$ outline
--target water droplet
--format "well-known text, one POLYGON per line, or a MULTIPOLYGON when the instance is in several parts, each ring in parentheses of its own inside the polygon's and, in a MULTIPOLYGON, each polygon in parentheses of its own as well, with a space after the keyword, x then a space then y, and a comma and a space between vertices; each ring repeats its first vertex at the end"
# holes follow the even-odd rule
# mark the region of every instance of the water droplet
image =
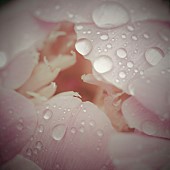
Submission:
POLYGON ((137 41, 138 40, 137 36, 133 35, 132 38, 133 40, 137 41))
POLYGON ((93 64, 94 69, 99 73, 105 73, 109 71, 113 68, 113 64, 112 60, 109 56, 103 55, 101 56, 100 56, 97 58, 95 60, 93 64))
POLYGON ((93 11, 92 16, 94 22, 98 27, 105 28, 112 28, 120 26, 127 23, 129 20, 130 19, 128 14, 125 8, 118 3, 114 2, 105 2, 100 5, 93 11))
POLYGON ((45 120, 49 120, 52 116, 53 112, 51 110, 47 109, 44 111, 44 116, 43 116, 45 120))
POLYGON ((113 48, 112 47, 112 43, 111 45, 110 43, 105 46, 109 49, 113 48))
POLYGON ((0 51, 0 68, 3 68, 7 63, 7 57, 5 53, 0 51))
POLYGON ((128 63, 127 61, 127 67, 129 68, 133 68, 134 65, 133 62, 129 61, 128 63))
POLYGON ((155 65, 157 65, 164 56, 164 54, 162 50, 158 48, 152 48, 148 49, 145 53, 145 57, 148 63, 154 66, 155 65))
POLYGON ((91 41, 85 38, 81 38, 83 39, 80 39, 76 42, 75 47, 78 52, 82 55, 87 55, 91 52, 92 48, 92 44, 91 41))
POLYGON ((81 125, 85 126, 83 125, 85 125, 85 121, 81 121, 81 125))
POLYGON ((146 121, 142 124, 142 128, 143 132, 149 135, 153 135, 156 134, 157 130, 157 128, 155 124, 153 123, 155 122, 150 121, 146 121))
POLYGON ((144 35, 143 33, 143 35, 145 39, 149 39, 149 35, 145 33, 144 35))
POLYGON ((76 133, 76 128, 72 127, 74 128, 71 128, 71 133, 74 134, 76 133))
POLYGON ((24 127, 23 123, 18 123, 17 125, 17 129, 20 131, 22 131, 24 127))
POLYGON ((116 53, 119 58, 125 58, 127 55, 127 51, 125 49, 121 48, 117 50, 116 53))
POLYGON ((125 39, 127 37, 125 36, 127 35, 123 34, 121 35, 122 39, 125 39))
POLYGON ((169 40, 169 39, 165 34, 161 33, 160 32, 160 37, 166 42, 170 41, 169 40))
POLYGON ((96 123, 95 122, 94 120, 91 120, 89 123, 90 126, 93 127, 94 127, 96 123))
POLYGON ((27 148, 26 152, 27 156, 32 156, 32 149, 28 148, 27 148))
POLYGON ((102 130, 97 130, 97 134, 99 137, 103 137, 103 135, 104 135, 102 130))
POLYGON ((128 24, 127 29, 132 32, 133 30, 134 32, 134 27, 129 25, 128 24))
POLYGON ((37 141, 36 143, 36 147, 39 151, 40 150, 43 148, 43 145, 41 141, 37 141))
POLYGON ((79 132, 84 133, 85 130, 84 127, 81 126, 79 129, 79 132))
POLYGON ((60 125, 56 125, 52 130, 52 135, 53 139, 57 141, 61 140, 64 136, 66 132, 67 128, 65 124, 58 124, 60 125))
POLYGON ((38 130, 40 133, 43 133, 44 129, 44 126, 43 125, 39 125, 38 130))
POLYGON ((119 74, 119 77, 123 79, 124 78, 126 77, 126 73, 123 71, 122 70, 119 74))
POLYGON ((104 34, 100 36, 100 39, 104 41, 109 39, 109 36, 106 34, 104 34))

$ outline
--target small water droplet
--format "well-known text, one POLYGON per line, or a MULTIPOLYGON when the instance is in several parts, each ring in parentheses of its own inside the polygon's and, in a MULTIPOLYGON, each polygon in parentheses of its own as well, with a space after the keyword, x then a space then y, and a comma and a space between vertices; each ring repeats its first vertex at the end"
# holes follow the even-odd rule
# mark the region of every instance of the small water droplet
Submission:
POLYGON ((158 48, 149 48, 145 53, 145 57, 148 63, 154 66, 155 65, 157 65, 164 56, 164 54, 162 50, 158 48))
POLYGON ((79 132, 84 133, 85 130, 84 127, 81 126, 79 129, 79 132))
POLYGON ((143 132, 149 135, 153 135, 156 134, 157 130, 157 128, 155 124, 153 123, 155 122, 150 121, 146 121, 142 124, 142 128, 143 132))
POLYGON ((112 47, 112 43, 111 45, 110 43, 105 46, 109 49, 113 48, 112 47))
POLYGON ((73 127, 72 129, 71 127, 71 133, 74 134, 75 134, 77 130, 75 130, 77 129, 73 127))
POLYGON ((91 51, 93 47, 92 48, 92 44, 91 41, 85 38, 81 38, 83 39, 80 39, 76 42, 75 47, 78 52, 82 55, 88 55, 91 51))
POLYGON ((27 148, 26 152, 27 156, 32 156, 32 149, 31 148, 27 148))
POLYGON ((145 33, 144 35, 143 33, 143 37, 146 39, 149 39, 149 35, 145 33))
POLYGON ((40 133, 43 133, 44 129, 44 126, 43 125, 39 125, 38 130, 40 133))
POLYGON ((36 147, 39 151, 40 150, 43 148, 43 145, 41 141, 37 141, 36 143, 36 147))
POLYGON ((134 65, 133 62, 129 61, 128 63, 127 61, 127 67, 129 68, 133 68, 134 65))
POLYGON ((129 25, 128 24, 127 29, 132 32, 133 30, 134 32, 134 27, 129 25))
POLYGON ((98 57, 97 57, 94 62, 93 65, 94 69, 99 73, 105 73, 109 71, 113 68, 113 64, 112 60, 109 56, 103 55, 98 57))
POLYGON ((133 35, 132 38, 133 40, 137 41, 138 40, 137 36, 133 35))
POLYGON ((94 22, 98 27, 105 28, 112 28, 120 26, 126 24, 129 20, 130 19, 128 14, 126 10, 123 6, 118 3, 114 2, 103 2, 101 5, 97 6, 95 10, 93 11, 92 16, 94 22))
POLYGON ((52 116, 53 112, 51 110, 47 109, 44 111, 44 116, 43 116, 45 120, 49 120, 52 116))
POLYGON ((95 122, 94 120, 91 120, 89 123, 90 126, 93 127, 94 127, 96 123, 95 122))
POLYGON ((102 130, 97 130, 97 134, 99 137, 103 137, 104 134, 102 130))
POLYGON ((109 36, 106 34, 104 34, 100 36, 100 39, 104 41, 109 39, 109 36))
POLYGON ((123 79, 124 78, 126 77, 126 73, 123 71, 122 70, 119 74, 119 77, 123 79))
POLYGON ((117 50, 116 53, 119 58, 125 58, 127 55, 127 51, 123 48, 121 48, 117 50))
POLYGON ((81 125, 85 126, 83 125, 85 125, 85 121, 81 121, 81 125))
POLYGON ((23 122, 22 124, 21 122, 17 124, 17 129, 20 131, 22 131, 24 127, 23 122))
POLYGON ((3 68, 7 63, 7 57, 5 53, 1 51, 0 52, 0 68, 3 68))
POLYGON ((125 36, 127 35, 123 34, 121 35, 122 39, 125 39, 127 37, 125 36))
POLYGON ((61 140, 64 136, 66 132, 67 128, 68 127, 64 124, 60 124, 55 126, 54 127, 52 130, 52 135, 53 139, 57 141, 61 140))
POLYGON ((160 37, 166 42, 170 41, 169 40, 169 39, 165 34, 161 33, 160 32, 160 37))

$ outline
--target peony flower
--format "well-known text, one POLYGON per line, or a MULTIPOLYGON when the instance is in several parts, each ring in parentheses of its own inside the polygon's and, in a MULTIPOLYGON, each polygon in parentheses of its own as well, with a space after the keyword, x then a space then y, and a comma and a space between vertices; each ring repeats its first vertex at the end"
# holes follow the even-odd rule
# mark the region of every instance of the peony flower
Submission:
POLYGON ((143 169, 150 170, 166 170, 170 168, 169 160, 170 156, 170 99, 169 95, 170 79, 170 64, 169 41, 170 37, 169 12, 167 5, 160 0, 153 2, 128 0, 130 1, 100 1, 96 0, 90 1, 70 0, 60 1, 54 0, 46 1, 38 0, 34 1, 18 0, 9 3, 1 7, 0 50, 0 119, 1 123, 0 134, 0 165, 3 170, 10 169, 52 170, 56 169, 71 170, 95 170, 99 169, 118 170, 124 170, 128 169, 135 170, 143 169))

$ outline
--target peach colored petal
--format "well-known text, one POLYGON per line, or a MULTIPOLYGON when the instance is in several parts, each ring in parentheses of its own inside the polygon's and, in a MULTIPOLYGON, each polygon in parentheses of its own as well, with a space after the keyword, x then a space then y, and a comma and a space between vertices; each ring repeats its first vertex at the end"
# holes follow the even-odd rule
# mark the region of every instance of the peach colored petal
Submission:
POLYGON ((34 161, 38 161, 40 167, 45 170, 48 170, 56 167, 67 170, 84 170, 99 169, 103 167, 107 167, 111 170, 113 169, 110 160, 109 156, 106 150, 106 146, 108 141, 108 138, 114 130, 113 130, 110 122, 104 113, 99 110, 96 106, 89 102, 82 103, 80 99, 67 95, 60 95, 56 96, 44 104, 37 107, 38 114, 39 118, 38 122, 38 126, 33 140, 28 143, 23 149, 22 154, 26 157, 34 161))
POLYGON ((1 88, 0 91, 0 122, 1 126, 0 131, 0 140, 1 138, 0 145, 0 164, 1 164, 9 160, 19 153, 20 151, 23 147, 28 141, 33 134, 36 126, 37 120, 35 109, 33 105, 29 100, 12 90, 4 89, 6 88, 1 88))
POLYGON ((148 109, 146 108, 140 103, 134 98, 136 97, 132 97, 124 101, 124 102, 122 106, 122 112, 129 126, 129 127, 134 128, 148 135, 154 136, 157 137, 169 138, 170 140, 170 119, 167 120, 163 119, 160 118, 148 109))

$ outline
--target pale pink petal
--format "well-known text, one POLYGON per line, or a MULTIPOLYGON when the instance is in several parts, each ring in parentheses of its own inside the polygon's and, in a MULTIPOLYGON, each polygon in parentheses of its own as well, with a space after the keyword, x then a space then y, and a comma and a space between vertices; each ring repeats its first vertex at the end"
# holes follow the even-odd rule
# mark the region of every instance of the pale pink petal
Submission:
POLYGON ((53 169, 55 167, 57 170, 57 167, 66 170, 87 170, 98 169, 102 168, 107 167, 111 170, 113 169, 112 164, 111 166, 110 158, 106 150, 106 146, 108 141, 108 138, 114 131, 109 120, 104 113, 99 110, 96 106, 89 102, 82 103, 80 99, 70 96, 69 97, 69 93, 65 93, 62 95, 56 96, 46 103, 38 107, 37 106, 37 110, 39 118, 38 122, 38 126, 34 136, 34 139, 27 144, 23 149, 22 154, 28 158, 38 163, 41 168, 45 170, 53 169))
POLYGON ((104 80, 121 89, 129 93, 128 84, 138 77, 143 76, 144 71, 153 66, 146 58, 146 53, 153 55, 154 51, 158 56, 160 60, 168 53, 170 34, 170 30, 168 26, 160 22, 148 21, 143 22, 129 23, 130 24, 117 28, 108 30, 100 29, 91 24, 78 24, 74 27, 77 34, 77 42, 75 46, 78 52, 83 55, 92 62, 93 66, 93 73, 97 79, 104 80))
POLYGON ((18 154, 25 144, 27 143, 31 136, 34 132, 36 126, 37 120, 36 113, 33 105, 29 100, 12 90, 8 90, 4 88, 0 88, 0 122, 1 126, 0 131, 0 164, 4 163, 12 158, 17 154, 18 154))
POLYGON ((109 148, 110 154, 111 154, 113 163, 116 168, 116 170, 128 170, 126 169, 135 170, 164 170, 162 169, 168 167, 170 156, 169 158, 170 152, 170 144, 169 140, 165 140, 163 139, 150 137, 148 136, 133 134, 118 133, 113 135, 110 140, 109 148))
POLYGON ((12 160, 11 160, 7 163, 1 167, 1 170, 11 170, 9 169, 16 170, 41 170, 35 163, 27 159, 20 155, 15 156, 12 160))
MULTIPOLYGON (((46 21, 53 22, 57 22, 65 20, 74 22, 75 23, 91 23, 95 21, 93 19, 94 11, 99 9, 103 10, 99 12, 99 18, 98 20, 102 19, 101 14, 105 15, 105 10, 107 14, 106 15, 108 19, 109 17, 109 13, 112 18, 117 17, 120 21, 124 16, 125 18, 125 15, 121 16, 123 12, 119 14, 118 15, 119 11, 114 12, 117 9, 115 8, 114 7, 114 11, 108 10, 107 9, 108 5, 107 7, 108 2, 105 2, 97 0, 88 0, 84 1, 76 0, 51 0, 47 2, 45 0, 44 3, 40 4, 35 12, 35 15, 39 18, 46 21), (112 12, 110 14, 108 11, 112 12)), ((118 0, 114 1, 110 1, 109 3, 114 6, 114 5, 118 3, 125 10, 130 11, 127 14, 132 21, 135 21, 149 19, 158 19, 169 20, 169 14, 167 4, 162 2, 161 0, 157 0, 154 4, 154 6, 152 1, 142 0, 128 0, 130 1, 122 0, 118 0)))
POLYGON ((8 88, 12 89, 16 89, 22 86, 31 75, 33 70, 35 66, 38 61, 39 54, 33 49, 28 49, 21 52, 11 61, 10 62, 4 69, 0 70, 0 81, 2 86, 8 88))
POLYGON ((134 128, 146 134, 153 136, 161 137, 170 139, 170 118, 169 120, 161 119, 156 115, 154 113, 147 109, 143 106, 133 97, 130 98, 123 102, 122 108, 122 112, 129 126, 129 127, 134 128))
POLYGON ((170 57, 168 54, 162 61, 160 64, 147 70, 144 75, 145 76, 134 81, 129 85, 129 89, 130 89, 132 95, 134 95, 137 100, 144 106, 160 117, 164 118, 165 119, 170 119, 170 57))

